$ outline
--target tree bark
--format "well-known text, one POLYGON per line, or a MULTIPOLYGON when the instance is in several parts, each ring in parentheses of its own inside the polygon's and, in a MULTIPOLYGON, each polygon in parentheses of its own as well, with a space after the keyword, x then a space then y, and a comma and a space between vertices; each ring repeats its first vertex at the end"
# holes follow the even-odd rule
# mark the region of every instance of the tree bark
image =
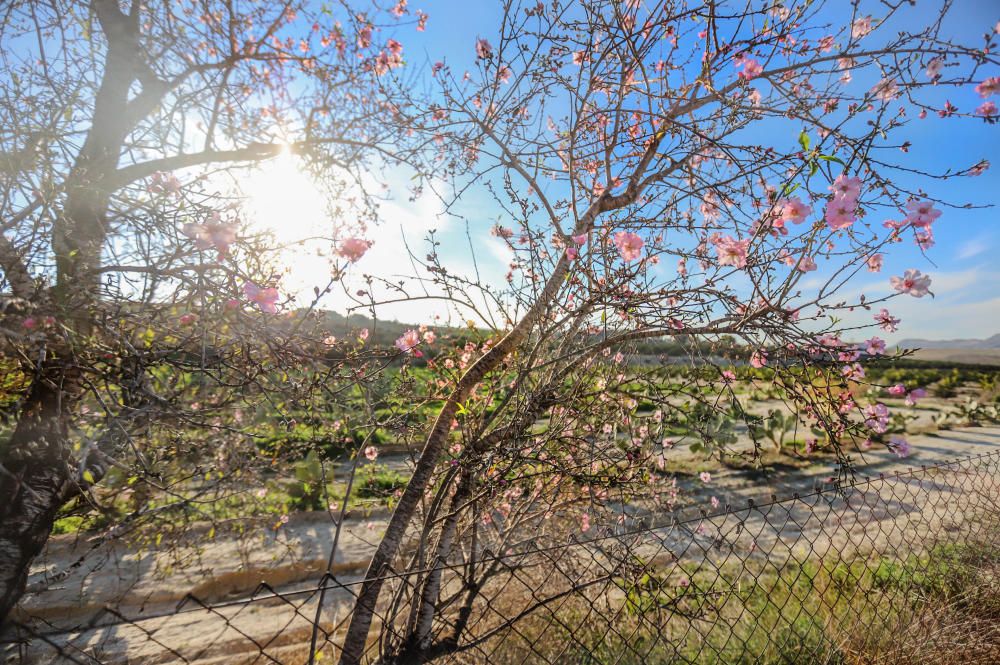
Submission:
POLYGON ((29 393, 16 429, 0 455, 0 592, 0 623, 4 622, 24 592, 31 563, 41 551, 48 538, 58 509, 77 491, 68 460, 68 420, 60 382, 45 376, 36 379, 29 393))

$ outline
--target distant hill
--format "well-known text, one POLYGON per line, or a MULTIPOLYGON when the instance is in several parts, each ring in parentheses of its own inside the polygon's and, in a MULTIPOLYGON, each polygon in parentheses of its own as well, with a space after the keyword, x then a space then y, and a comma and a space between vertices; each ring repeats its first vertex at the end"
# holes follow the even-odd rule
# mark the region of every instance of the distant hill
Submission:
POLYGON ((1000 349, 1000 334, 996 334, 986 339, 964 339, 942 340, 905 339, 897 343, 899 347, 910 349, 918 348, 923 349, 964 349, 969 350, 974 349, 985 350, 1000 349))

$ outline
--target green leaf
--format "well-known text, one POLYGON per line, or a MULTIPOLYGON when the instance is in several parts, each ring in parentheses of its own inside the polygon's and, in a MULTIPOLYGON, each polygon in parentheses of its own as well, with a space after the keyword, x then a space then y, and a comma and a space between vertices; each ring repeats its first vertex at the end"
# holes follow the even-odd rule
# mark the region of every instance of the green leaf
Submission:
POLYGON ((95 484, 95 478, 90 470, 84 470, 82 474, 83 480, 89 484, 95 484))
POLYGON ((787 197, 792 193, 799 187, 799 183, 788 183, 783 186, 781 193, 781 197, 787 197))
POLYGON ((810 165, 810 177, 815 175, 819 168, 818 163, 816 160, 811 160, 810 165))
POLYGON ((803 150, 808 152, 810 148, 811 142, 807 133, 804 129, 799 136, 798 141, 803 150))
POLYGON ((821 155, 817 158, 830 162, 834 162, 846 167, 846 165, 844 161, 838 157, 829 155, 821 155))

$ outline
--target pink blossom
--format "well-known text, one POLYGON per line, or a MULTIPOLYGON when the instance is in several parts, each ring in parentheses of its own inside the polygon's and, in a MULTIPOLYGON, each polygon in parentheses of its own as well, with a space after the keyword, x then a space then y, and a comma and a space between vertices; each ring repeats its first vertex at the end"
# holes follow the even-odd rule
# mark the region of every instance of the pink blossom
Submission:
POLYGON ((919 298, 930 293, 929 288, 931 281, 930 276, 921 274, 919 270, 910 269, 905 271, 903 277, 891 277, 890 282, 897 292, 906 294, 919 298))
POLYGON ((436 334, 431 330, 427 330, 423 335, 423 341, 428 344, 433 344, 436 340, 436 334))
POLYGON ((889 450, 899 457, 904 458, 910 455, 912 451, 912 446, 903 436, 890 436, 888 446, 889 450))
POLYGON ((757 368, 761 368, 767 365, 768 359, 768 355, 766 351, 760 350, 756 350, 751 354, 750 361, 751 366, 757 368))
POLYGON ((816 438, 812 436, 807 436, 805 439, 805 450, 806 454, 811 454, 815 452, 818 448, 818 442, 816 438))
POLYGON ((868 258, 866 262, 868 267, 868 272, 878 272, 882 269, 883 261, 883 254, 877 253, 872 255, 868 258))
POLYGON ((879 324, 882 329, 887 332, 897 332, 897 327, 901 320, 892 316, 887 309, 883 308, 874 316, 875 321, 879 324))
POLYGON ((832 192, 835 197, 850 199, 856 201, 860 196, 862 183, 859 177, 849 177, 844 173, 835 179, 828 189, 832 192))
POLYGON ((925 389, 921 388, 916 388, 907 395, 905 400, 905 404, 909 406, 915 406, 920 399, 926 397, 927 393, 925 389))
POLYGON ((895 384, 887 389, 887 393, 892 396, 897 397, 904 395, 906 392, 906 387, 902 384, 895 384))
POLYGON ((790 197, 792 198, 781 199, 775 204, 779 212, 779 219, 783 221, 799 224, 803 223, 811 212, 811 208, 807 205, 798 197, 790 197))
POLYGON ((845 379, 853 381, 862 381, 865 377, 865 369, 858 363, 844 365, 841 369, 841 374, 845 379))
POLYGON ((990 165, 989 160, 983 159, 973 166, 969 168, 968 173, 969 176, 977 176, 981 175, 989 169, 990 165))
POLYGON ((865 36, 872 31, 872 16, 866 16, 855 19, 852 24, 851 29, 852 38, 860 38, 865 36))
POLYGON ((982 103, 976 110, 976 114, 988 118, 990 118, 998 115, 998 109, 996 105, 991 99, 982 103))
POLYGON ((940 58, 933 58, 928 64, 925 71, 926 74, 929 79, 934 80, 940 77, 943 64, 943 60, 940 58))
POLYGON ((929 227, 942 215, 941 211, 933 209, 934 203, 930 201, 909 200, 905 205, 907 212, 906 222, 916 227, 925 228, 929 227))
POLYGON ((929 229, 925 231, 916 233, 914 237, 916 243, 921 249, 925 251, 933 247, 935 243, 932 232, 929 229))
POLYGON ((865 419, 865 425, 875 433, 885 433, 888 427, 890 414, 888 408, 882 402, 867 406, 863 411, 865 419))
POLYGON ((870 355, 880 355, 885 353, 886 347, 885 341, 876 336, 874 336, 865 342, 865 351, 870 355))
POLYGON ((615 234, 613 241, 621 256, 627 263, 641 258, 641 253, 644 243, 641 237, 637 234, 629 232, 621 231, 615 234))
POLYGON ((855 220, 855 212, 857 205, 856 199, 843 197, 835 197, 828 202, 825 210, 824 217, 828 227, 832 230, 840 230, 851 226, 855 220))
POLYGON ((899 90, 898 85, 893 79, 884 78, 871 88, 870 93, 876 98, 884 102, 889 102, 899 96, 899 90))
POLYGON ((851 349, 843 349, 838 352, 837 357, 840 362, 854 362, 860 358, 861 352, 859 349, 849 348, 851 349))
POLYGON ((374 446, 367 446, 364 450, 364 454, 366 458, 370 461, 374 461, 378 456, 378 449, 374 446))
POLYGON ((276 303, 279 298, 278 290, 274 287, 262 288, 251 282, 246 282, 243 288, 245 295, 249 301, 256 303, 263 312, 273 314, 277 312, 277 308, 276 303))
POLYGON ((723 236, 714 240, 715 248, 718 258, 719 266, 730 265, 736 268, 744 268, 747 264, 747 257, 750 239, 737 240, 729 236, 723 236))
POLYGON ((582 532, 586 532, 590 530, 591 526, 590 521, 590 517, 588 513, 583 513, 581 516, 581 523, 580 528, 582 532))
POLYGON ((371 45, 372 31, 372 27, 369 25, 365 25, 358 30, 357 39, 357 44, 358 48, 363 49, 367 48, 371 45))
POLYGON ((736 381, 736 374, 731 370, 725 370, 721 372, 722 379, 725 384, 729 385, 736 381))
POLYGON ((1000 90, 1000 77, 990 77, 979 84, 975 87, 975 91, 983 98, 988 98, 1000 90))
POLYGON ((745 80, 750 80, 760 75, 763 71, 763 66, 756 59, 744 57, 739 57, 733 61, 739 66, 742 66, 742 71, 738 73, 738 78, 745 80))
POLYGON ((709 483, 712 477, 710 473, 706 471, 702 471, 699 475, 699 479, 704 483, 709 483))
POLYGON ((213 214, 207 222, 201 224, 193 223, 185 224, 182 228, 182 233, 195 241, 195 246, 200 249, 216 248, 221 258, 227 254, 231 243, 235 241, 236 237, 235 229, 232 225, 220 222, 217 214, 213 214))
POLYGON ((363 256, 372 245, 371 241, 353 237, 343 240, 337 250, 337 254, 353 263, 361 259, 363 256))
POLYGON ((814 259, 810 256, 805 256, 799 260, 797 267, 798 271, 805 272, 813 271, 817 270, 817 265, 814 259))
POLYGON ((489 59, 492 57, 493 51, 491 44, 485 39, 479 38, 476 43, 476 54, 479 59, 489 59))
POLYGON ((148 188, 151 193, 162 193, 175 194, 179 192, 181 188, 181 183, 173 174, 161 172, 157 172, 152 175, 150 184, 148 188))
POLYGON ((417 330, 410 329, 405 332, 395 341, 395 345, 398 350, 404 353, 412 353, 415 348, 420 344, 420 336, 417 330))

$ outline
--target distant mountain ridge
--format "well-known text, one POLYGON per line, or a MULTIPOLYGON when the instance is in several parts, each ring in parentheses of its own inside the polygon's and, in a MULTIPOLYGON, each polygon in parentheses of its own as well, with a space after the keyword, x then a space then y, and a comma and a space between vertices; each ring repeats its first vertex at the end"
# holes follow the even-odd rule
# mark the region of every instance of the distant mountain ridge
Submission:
POLYGON ((996 334, 986 339, 964 339, 942 340, 906 339, 899 342, 898 346, 902 348, 943 349, 1000 349, 1000 334, 996 334))

